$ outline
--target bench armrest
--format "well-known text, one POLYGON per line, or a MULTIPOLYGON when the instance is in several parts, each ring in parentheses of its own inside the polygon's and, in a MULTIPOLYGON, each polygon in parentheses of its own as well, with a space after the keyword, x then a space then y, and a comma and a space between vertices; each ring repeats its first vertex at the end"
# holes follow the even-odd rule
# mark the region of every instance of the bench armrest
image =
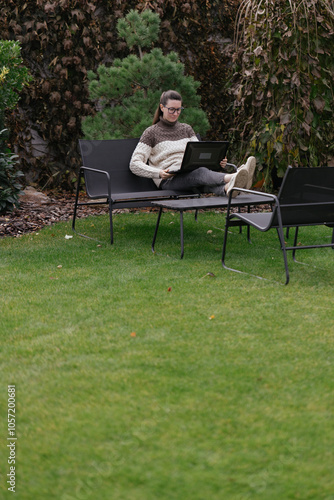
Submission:
POLYGON ((270 200, 278 202, 277 196, 273 194, 265 193, 253 190, 249 190, 249 189, 235 187, 234 189, 233 187, 229 194, 229 201, 231 200, 233 191, 237 191, 242 192, 247 194, 251 194, 255 195, 262 196, 265 198, 272 199, 270 200))
POLYGON ((80 167, 80 171, 85 171, 83 170, 90 171, 96 173, 103 174, 107 176, 108 180, 110 179, 110 174, 106 171, 98 169, 82 166, 80 167))

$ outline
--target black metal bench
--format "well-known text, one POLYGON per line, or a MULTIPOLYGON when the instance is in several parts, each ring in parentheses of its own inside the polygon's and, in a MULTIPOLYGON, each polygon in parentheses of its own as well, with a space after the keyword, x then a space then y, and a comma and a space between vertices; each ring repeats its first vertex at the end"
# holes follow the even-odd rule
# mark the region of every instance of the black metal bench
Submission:
MULTIPOLYGON (((261 193, 256 194, 262 196, 264 201, 272 203, 272 211, 267 213, 230 213, 233 198, 229 197, 227 211, 224 241, 222 255, 222 263, 225 268, 233 271, 242 272, 227 266, 225 262, 228 232, 231 226, 251 226, 264 232, 272 228, 276 229, 283 254, 286 277, 285 285, 289 283, 289 274, 287 258, 287 250, 292 250, 294 261, 296 250, 304 249, 328 247, 334 248, 334 168, 330 167, 308 168, 296 168, 288 167, 279 192, 277 196, 271 194, 261 193), (314 226, 317 225, 325 225, 333 228, 331 244, 297 245, 298 230, 300 226, 314 226), (293 245, 287 247, 284 239, 283 228, 292 228, 296 228, 293 245)), ((250 190, 238 189, 239 191, 250 194, 256 193, 250 190)))
POLYGON ((78 207, 85 205, 109 204, 110 232, 111 243, 113 243, 113 224, 112 213, 114 209, 129 208, 150 207, 153 200, 176 198, 184 196, 190 197, 199 196, 191 192, 184 192, 168 190, 159 190, 152 179, 136 176, 130 171, 129 165, 132 154, 139 141, 138 137, 129 139, 109 140, 80 140, 79 143, 83 166, 79 170, 72 226, 74 232, 78 207), (94 201, 86 202, 79 202, 79 194, 84 180, 87 196, 94 201))

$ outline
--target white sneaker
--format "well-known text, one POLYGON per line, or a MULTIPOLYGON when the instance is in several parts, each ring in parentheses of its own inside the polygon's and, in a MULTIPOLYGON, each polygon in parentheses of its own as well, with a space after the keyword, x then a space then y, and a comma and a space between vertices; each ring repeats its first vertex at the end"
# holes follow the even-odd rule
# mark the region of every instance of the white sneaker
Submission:
MULTIPOLYGON (((232 176, 231 180, 227 183, 225 187, 226 195, 229 196, 229 194, 232 189, 237 187, 244 188, 246 187, 248 180, 248 172, 245 168, 241 168, 234 174, 232 174, 232 176)), ((232 196, 233 199, 235 197, 241 192, 237 191, 233 191, 232 196)))
POLYGON ((242 165, 238 168, 238 172, 242 170, 246 171, 248 176, 248 180, 246 185, 246 189, 251 189, 253 183, 253 179, 256 166, 256 160, 254 156, 250 156, 247 160, 246 164, 242 165))

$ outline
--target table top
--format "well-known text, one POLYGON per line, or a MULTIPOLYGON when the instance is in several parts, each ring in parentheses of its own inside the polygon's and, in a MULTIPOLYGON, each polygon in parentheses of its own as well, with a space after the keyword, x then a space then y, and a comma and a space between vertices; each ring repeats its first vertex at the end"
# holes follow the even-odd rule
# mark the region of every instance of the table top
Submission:
MULTIPOLYGON (((183 198, 154 201, 150 203, 155 206, 177 210, 186 210, 212 208, 227 207, 228 203, 228 197, 210 196, 211 197, 193 198, 183 198)), ((268 204, 268 199, 260 195, 254 195, 256 194, 248 195, 241 194, 231 200, 231 206, 240 206, 251 205, 268 204)))

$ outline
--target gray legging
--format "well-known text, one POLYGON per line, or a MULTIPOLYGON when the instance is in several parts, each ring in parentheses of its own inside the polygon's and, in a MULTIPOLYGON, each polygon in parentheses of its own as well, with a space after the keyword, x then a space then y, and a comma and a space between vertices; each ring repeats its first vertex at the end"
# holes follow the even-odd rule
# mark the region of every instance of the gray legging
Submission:
POLYGON ((167 189, 181 191, 189 190, 195 192, 211 192, 222 195, 225 194, 224 187, 225 183, 224 179, 226 174, 213 171, 204 167, 200 167, 192 171, 183 173, 183 172, 178 173, 170 179, 161 180, 160 189, 167 189))

